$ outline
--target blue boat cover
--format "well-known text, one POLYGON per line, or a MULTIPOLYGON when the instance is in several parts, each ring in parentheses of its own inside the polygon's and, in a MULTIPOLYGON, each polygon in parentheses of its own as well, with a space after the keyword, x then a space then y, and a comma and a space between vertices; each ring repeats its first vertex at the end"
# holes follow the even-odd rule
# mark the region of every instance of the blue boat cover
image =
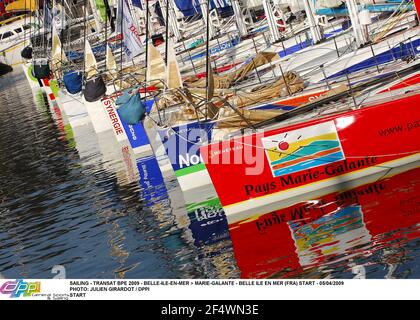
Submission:
POLYGON ((140 0, 132 0, 132 5, 141 9, 142 9, 142 5, 140 0))
POLYGON ((193 4, 193 0, 175 0, 175 3, 177 7, 184 15, 184 16, 188 17, 192 16, 196 14, 201 14, 201 10, 199 6, 198 7, 193 4))
POLYGON ((83 77, 83 73, 80 71, 72 71, 74 70, 70 71, 64 72, 63 79, 64 84, 67 90, 70 94, 76 94, 82 91, 83 77))
MULTIPOLYGON (((201 14, 201 11, 199 1, 201 0, 175 0, 175 3, 178 9, 187 17, 193 16, 197 14, 201 14)), ((231 4, 230 0, 211 0, 211 10, 216 8, 224 12, 225 9, 231 9, 231 4)), ((142 9, 142 5, 140 0, 132 0, 132 5, 142 9)), ((160 7, 159 1, 157 2, 155 7, 160 7)))
MULTIPOLYGON (((199 0, 175 0, 175 3, 178 8, 184 15, 184 16, 189 17, 197 14, 201 14, 201 10, 199 0)), ((215 8, 223 10, 224 9, 229 8, 230 10, 231 5, 230 0, 211 0, 211 9, 215 9, 215 8)))

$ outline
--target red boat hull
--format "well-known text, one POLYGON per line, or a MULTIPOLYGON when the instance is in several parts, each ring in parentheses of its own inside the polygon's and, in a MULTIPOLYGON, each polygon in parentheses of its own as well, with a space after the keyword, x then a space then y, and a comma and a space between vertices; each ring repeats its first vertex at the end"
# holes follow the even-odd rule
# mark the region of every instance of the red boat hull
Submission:
POLYGON ((338 186, 342 189, 355 186, 348 183, 357 179, 365 179, 370 176, 375 180, 382 175, 396 174, 398 166, 416 163, 420 158, 420 95, 411 95, 401 99, 366 107, 352 111, 255 134, 240 137, 202 147, 201 152, 203 159, 230 223, 262 215, 276 208, 276 203, 281 206, 282 201, 301 196, 307 193, 314 193, 320 196, 330 191, 332 186, 338 186))

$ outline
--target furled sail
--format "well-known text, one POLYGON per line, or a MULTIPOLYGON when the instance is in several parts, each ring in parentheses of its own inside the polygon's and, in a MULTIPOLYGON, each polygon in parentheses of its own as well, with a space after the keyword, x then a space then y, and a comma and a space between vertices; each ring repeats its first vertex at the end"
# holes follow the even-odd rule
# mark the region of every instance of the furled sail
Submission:
POLYGON ((236 94, 228 99, 229 102, 239 108, 241 108, 252 105, 258 103, 262 101, 268 101, 280 97, 285 97, 294 94, 303 90, 305 86, 304 81, 297 73, 293 72, 287 72, 285 75, 275 82, 257 87, 254 87, 251 91, 245 92, 236 92, 236 94))
POLYGON ((148 81, 153 80, 161 80, 165 79, 166 72, 166 68, 165 63, 160 53, 155 46, 151 45, 149 45, 148 53, 148 57, 147 76, 148 81))
POLYGON ((180 71, 175 52, 172 45, 169 45, 168 53, 167 72, 167 84, 169 88, 170 89, 174 89, 183 87, 183 84, 181 76, 180 71))
MULTIPOLYGON (((224 75, 214 75, 214 83, 215 89, 226 89, 231 87, 235 83, 242 80, 249 74, 254 71, 259 67, 279 59, 278 56, 275 52, 260 52, 250 61, 237 70, 224 75)), ((206 79, 198 79, 195 77, 190 77, 186 82, 189 87, 200 88, 206 88, 206 79)))

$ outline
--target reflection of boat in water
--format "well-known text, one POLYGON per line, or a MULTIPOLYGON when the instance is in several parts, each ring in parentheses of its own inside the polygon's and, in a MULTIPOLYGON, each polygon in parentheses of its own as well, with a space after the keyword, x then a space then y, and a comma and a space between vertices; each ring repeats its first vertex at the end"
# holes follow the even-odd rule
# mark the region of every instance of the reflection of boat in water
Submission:
POLYGON ((333 266, 349 271, 349 276, 356 260, 363 261, 363 257, 371 256, 377 253, 377 263, 392 264, 402 260, 401 256, 392 258, 392 251, 399 255, 399 250, 394 250, 394 246, 401 247, 408 241, 418 238, 420 234, 417 226, 420 221, 420 169, 414 169, 392 177, 345 191, 332 193, 320 198, 303 201, 283 209, 272 212, 256 218, 230 225, 230 231, 235 252, 235 256, 243 278, 297 277, 301 274, 310 273, 312 277, 326 277, 333 266))
POLYGON ((207 205, 205 210, 202 203, 186 203, 183 193, 177 181, 167 176, 167 171, 160 169, 167 165, 167 159, 161 156, 165 150, 151 149, 156 147, 154 143, 150 145, 142 124, 128 125, 123 119, 119 118, 129 144, 134 152, 139 176, 140 194, 146 210, 150 210, 161 228, 170 228, 179 230, 182 240, 172 236, 165 238, 164 241, 169 248, 180 247, 184 252, 187 248, 194 250, 199 257, 196 263, 198 268, 205 269, 206 274, 211 274, 213 278, 225 277, 231 274, 235 264, 225 216, 218 200, 203 196, 203 200, 207 205))

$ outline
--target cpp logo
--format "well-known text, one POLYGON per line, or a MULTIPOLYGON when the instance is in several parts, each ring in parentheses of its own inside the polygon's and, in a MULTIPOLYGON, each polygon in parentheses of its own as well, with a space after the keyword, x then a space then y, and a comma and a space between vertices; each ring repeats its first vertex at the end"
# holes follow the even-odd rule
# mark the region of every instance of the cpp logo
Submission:
POLYGON ((25 297, 29 297, 33 295, 35 293, 40 293, 41 291, 41 282, 26 282, 22 280, 16 280, 14 281, 8 281, 2 284, 0 288, 0 293, 5 295, 10 294, 10 298, 18 298, 21 296, 25 297))

